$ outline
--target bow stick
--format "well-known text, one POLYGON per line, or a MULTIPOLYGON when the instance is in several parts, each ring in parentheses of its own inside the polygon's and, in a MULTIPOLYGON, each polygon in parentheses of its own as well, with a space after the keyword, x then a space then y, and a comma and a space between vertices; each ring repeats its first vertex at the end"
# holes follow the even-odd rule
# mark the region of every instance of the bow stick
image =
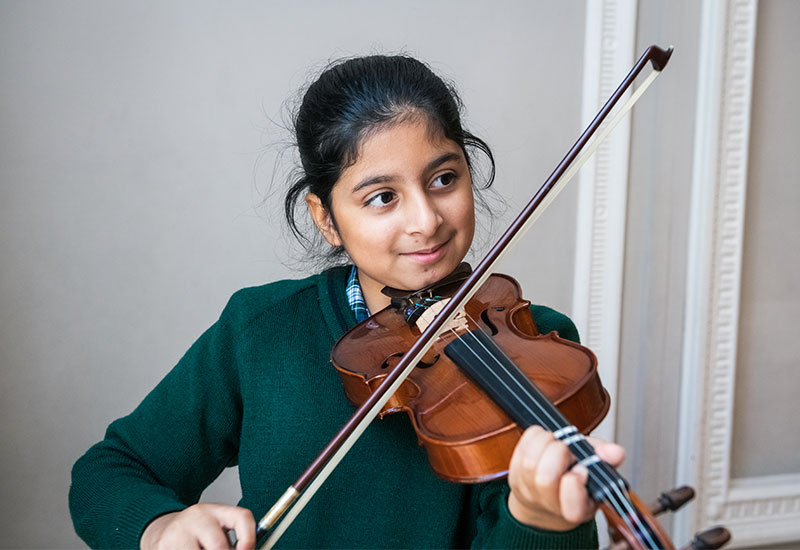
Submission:
POLYGON ((415 366, 446 328, 463 304, 467 303, 491 274, 504 255, 530 228, 546 208, 638 100, 665 67, 673 51, 672 46, 665 50, 653 45, 648 47, 622 82, 545 182, 497 242, 396 366, 387 376, 379 387, 353 415, 300 477, 284 493, 258 523, 256 533, 258 541, 268 536, 261 549, 271 549, 304 507, 410 373, 415 366), (631 95, 604 127, 600 128, 608 116, 648 63, 652 63, 652 70, 644 81, 631 95))

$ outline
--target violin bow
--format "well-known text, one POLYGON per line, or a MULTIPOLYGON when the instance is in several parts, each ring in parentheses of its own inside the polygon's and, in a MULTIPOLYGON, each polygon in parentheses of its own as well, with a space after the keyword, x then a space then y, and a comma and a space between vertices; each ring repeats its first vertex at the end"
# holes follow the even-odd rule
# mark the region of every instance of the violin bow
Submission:
POLYGON ((373 420, 456 315, 492 273, 501 259, 526 232, 640 98, 665 67, 673 51, 672 46, 665 50, 653 44, 646 49, 631 70, 530 201, 427 328, 384 380, 377 390, 358 409, 299 478, 289 487, 258 523, 256 532, 257 540, 264 540, 262 549, 271 549, 373 420), (606 119, 649 62, 653 70, 605 125, 606 119))

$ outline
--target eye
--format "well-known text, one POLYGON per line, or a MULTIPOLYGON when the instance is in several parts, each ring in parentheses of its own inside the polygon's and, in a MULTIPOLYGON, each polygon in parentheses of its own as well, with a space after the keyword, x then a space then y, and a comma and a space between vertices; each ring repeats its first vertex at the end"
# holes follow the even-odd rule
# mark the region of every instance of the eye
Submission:
POLYGON ((455 174, 451 172, 447 172, 442 174, 435 178, 430 187, 437 187, 439 188, 448 186, 454 182, 456 178, 455 174))
POLYGON ((395 197, 395 193, 391 191, 384 191, 373 196, 368 199, 365 203, 366 206, 382 207, 387 205, 393 201, 395 197))

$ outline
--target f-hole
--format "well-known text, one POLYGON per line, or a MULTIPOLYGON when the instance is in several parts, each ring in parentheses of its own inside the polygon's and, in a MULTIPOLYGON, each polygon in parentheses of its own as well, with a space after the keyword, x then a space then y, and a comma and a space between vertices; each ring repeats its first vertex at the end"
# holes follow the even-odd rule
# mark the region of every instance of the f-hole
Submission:
MULTIPOLYGON (((497 327, 490 319, 488 312, 489 311, 485 309, 481 311, 480 316, 484 323, 486 324, 490 331, 492 336, 497 335, 499 331, 497 327)), ((496 307, 495 310, 498 311, 503 311, 504 308, 500 307, 496 307)))

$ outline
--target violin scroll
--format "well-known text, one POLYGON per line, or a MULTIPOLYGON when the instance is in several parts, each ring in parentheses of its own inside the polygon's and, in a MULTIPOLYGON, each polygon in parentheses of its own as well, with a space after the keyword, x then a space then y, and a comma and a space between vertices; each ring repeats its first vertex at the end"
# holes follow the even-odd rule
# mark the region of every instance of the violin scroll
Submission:
POLYGON ((693 488, 689 486, 682 486, 661 494, 655 503, 650 506, 650 510, 654 515, 658 515, 666 511, 676 511, 695 497, 695 492, 693 488))
MULTIPOLYGON (((639 511, 646 520, 659 534, 658 544, 663 544, 664 550, 675 550, 655 517, 665 512, 673 512, 678 510, 695 496, 694 488, 687 486, 682 486, 661 494, 655 502, 645 509, 635 495, 631 492, 631 500, 636 504, 639 511)), ((642 546, 641 542, 634 534, 630 532, 626 524, 615 512, 605 505, 601 507, 606 517, 609 527, 609 533, 612 543, 607 550, 649 550, 648 546, 642 546)), ((715 550, 724 546, 731 538, 730 532, 722 526, 716 526, 700 532, 696 534, 691 543, 679 550, 715 550)))
POLYGON ((690 545, 681 550, 716 550, 726 544, 731 538, 730 532, 722 526, 717 526, 701 532, 697 534, 690 545))

